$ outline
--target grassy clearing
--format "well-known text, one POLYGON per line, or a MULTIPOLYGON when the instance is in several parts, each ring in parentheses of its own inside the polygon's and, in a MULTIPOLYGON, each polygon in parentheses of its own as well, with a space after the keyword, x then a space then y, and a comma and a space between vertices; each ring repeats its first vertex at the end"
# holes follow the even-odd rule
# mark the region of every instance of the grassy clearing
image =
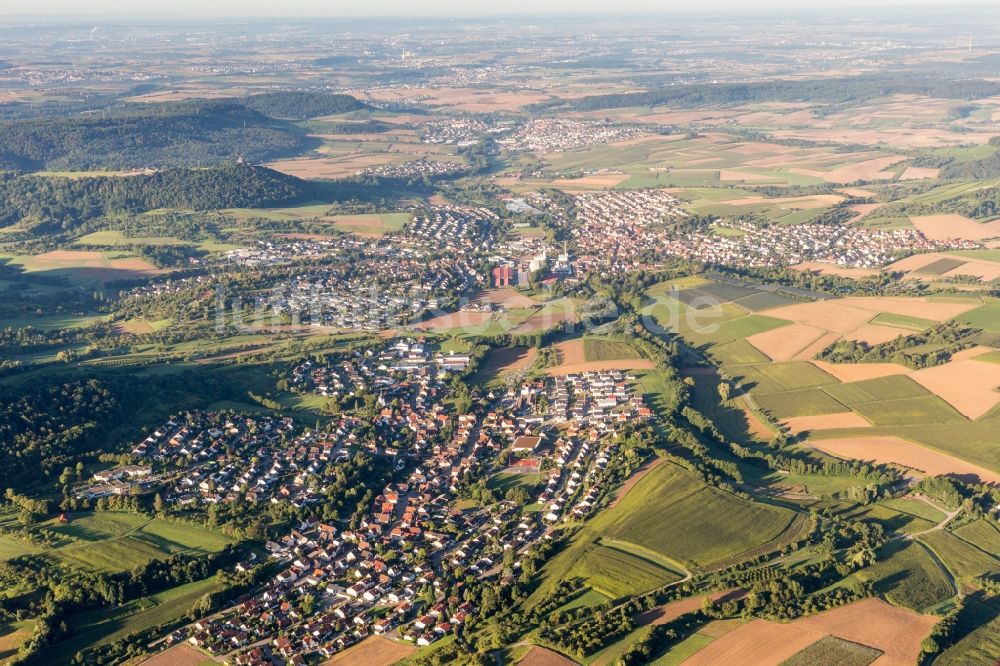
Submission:
POLYGON ((1000 616, 998 616, 1000 600, 994 598, 985 603, 976 599, 969 598, 962 614, 971 616, 969 626, 976 626, 976 628, 939 656, 933 663, 937 666, 972 666, 982 664, 995 664, 1000 651, 1000 616))
POLYGON ((845 518, 867 522, 878 522, 888 531, 910 534, 927 530, 933 527, 936 523, 911 513, 897 510, 880 502, 875 504, 842 506, 835 509, 836 513, 845 518))

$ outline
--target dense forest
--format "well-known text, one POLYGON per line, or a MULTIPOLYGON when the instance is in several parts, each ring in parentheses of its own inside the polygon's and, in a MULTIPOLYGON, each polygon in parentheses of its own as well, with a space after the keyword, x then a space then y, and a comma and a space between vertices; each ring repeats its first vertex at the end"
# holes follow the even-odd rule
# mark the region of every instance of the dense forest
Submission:
POLYGON ((352 96, 341 94, 329 94, 302 92, 274 92, 249 96, 240 100, 243 105, 265 116, 276 119, 302 120, 370 108, 352 96))
POLYGON ((265 168, 233 163, 206 169, 171 169, 147 175, 128 177, 93 177, 76 179, 36 176, 0 175, 0 225, 12 224, 21 220, 33 220, 31 231, 38 232, 66 230, 90 219, 118 212, 140 212, 162 208, 205 210, 233 207, 261 207, 287 205, 316 198, 319 193, 318 187, 306 181, 265 168))
POLYGON ((86 382, 74 382, 33 390, 20 390, 0 397, 0 445, 5 461, 0 471, 0 486, 17 487, 26 482, 40 480, 43 468, 53 470, 72 456, 102 444, 106 426, 115 424, 124 415, 126 406, 121 403, 123 393, 114 391, 107 385, 94 379, 86 382))
POLYGON ((231 160, 241 156, 253 162, 304 152, 312 145, 304 132, 286 122, 274 119, 234 101, 198 101, 140 106, 132 105, 119 109, 82 115, 0 123, 0 168, 27 171, 47 169, 52 170, 124 169, 152 167, 197 166, 231 160))
POLYGON ((768 81, 764 82, 680 85, 659 88, 645 92, 605 94, 585 97, 569 102, 574 108, 585 111, 619 108, 666 105, 684 107, 773 102, 808 102, 826 104, 854 103, 899 94, 922 95, 947 99, 973 99, 1000 94, 1000 84, 982 80, 948 80, 871 77, 848 77, 850 78, 768 81))

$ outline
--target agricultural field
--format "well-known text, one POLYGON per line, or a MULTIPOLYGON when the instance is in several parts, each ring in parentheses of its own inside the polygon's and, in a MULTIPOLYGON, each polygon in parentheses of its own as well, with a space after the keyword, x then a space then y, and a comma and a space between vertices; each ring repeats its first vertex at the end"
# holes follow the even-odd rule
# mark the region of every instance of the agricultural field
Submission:
POLYGON ((876 590, 892 603, 919 612, 930 609, 952 598, 957 592, 948 572, 941 567, 923 544, 911 542, 905 543, 893 542, 884 547, 879 561, 857 574, 859 578, 872 582, 876 590))
POLYGON ((60 546, 46 551, 45 556, 61 566, 101 572, 117 572, 127 570, 153 559, 163 559, 175 553, 204 553, 218 551, 232 541, 219 533, 197 525, 139 515, 107 512, 96 512, 87 514, 70 515, 70 523, 48 525, 47 530, 66 539, 60 546))
MULTIPOLYGON (((763 620, 753 620, 715 639, 683 663, 693 666, 704 666, 723 663, 758 663, 779 664, 795 657, 829 636, 882 653, 880 657, 885 663, 902 664, 915 663, 920 651, 920 643, 929 632, 936 620, 935 616, 918 614, 908 610, 892 606, 876 599, 869 599, 781 624, 763 620)), ((841 656, 848 652, 853 659, 860 659, 861 650, 837 644, 836 648, 822 644, 821 649, 837 649, 841 656)))
POLYGON ((794 513, 786 509, 750 502, 702 484, 692 473, 667 460, 646 473, 615 506, 602 512, 587 524, 569 547, 544 568, 545 581, 532 598, 540 598, 546 589, 560 580, 578 577, 598 591, 613 593, 622 583, 615 580, 652 580, 650 566, 669 572, 709 567, 745 553, 780 541, 799 529, 794 513), (636 574, 637 560, 645 562, 642 574, 636 574), (597 546, 600 557, 588 555, 597 546), (613 559, 607 551, 615 551, 613 559), (581 561, 590 563, 581 567, 581 561))
POLYGON ((214 576, 207 579, 181 585, 160 593, 137 599, 117 608, 91 611, 73 614, 67 620, 73 631, 71 638, 58 644, 51 653, 53 660, 70 660, 76 652, 87 647, 97 647, 108 644, 132 634, 175 620, 185 615, 203 595, 219 591, 222 587, 214 576))
MULTIPOLYGON (((833 364, 815 360, 815 355, 837 340, 863 338, 876 329, 890 331, 889 336, 914 333, 953 319, 986 329, 992 325, 993 302, 977 298, 947 299, 893 297, 879 298, 853 297, 779 305, 760 312, 739 306, 749 296, 744 288, 701 281, 672 291, 664 284, 649 291, 656 301, 646 311, 668 324, 701 353, 718 364, 721 372, 739 389, 749 415, 737 430, 752 438, 753 420, 775 419, 808 444, 829 454, 892 463, 932 474, 952 473, 985 479, 1000 479, 1000 457, 985 439, 1000 406, 1000 379, 993 367, 994 352, 988 346, 964 350, 943 365, 917 370, 893 363, 833 364), (696 299, 717 305, 699 310, 700 326, 685 324, 684 308, 696 299)), ((759 435, 769 440, 770 434, 758 428, 759 435)))
MULTIPOLYGON (((827 148, 797 148, 764 142, 748 143, 724 134, 710 132, 694 137, 679 135, 653 136, 604 145, 573 149, 558 153, 544 153, 539 156, 553 172, 608 175, 596 183, 578 183, 582 178, 547 183, 554 186, 578 188, 590 186, 626 188, 669 187, 696 188, 727 186, 735 188, 754 185, 807 185, 829 183, 849 184, 859 180, 895 180, 899 173, 891 168, 905 157, 875 151, 843 153, 827 148)), ((832 203, 795 202, 782 209, 783 202, 772 204, 760 200, 760 207, 776 206, 780 217, 788 216, 792 210, 821 209, 832 203)), ((720 201, 707 210, 726 212, 725 207, 739 206, 728 201, 741 201, 738 193, 730 199, 720 201)), ((656 113, 644 116, 633 115, 630 120, 662 122, 666 117, 656 113)))

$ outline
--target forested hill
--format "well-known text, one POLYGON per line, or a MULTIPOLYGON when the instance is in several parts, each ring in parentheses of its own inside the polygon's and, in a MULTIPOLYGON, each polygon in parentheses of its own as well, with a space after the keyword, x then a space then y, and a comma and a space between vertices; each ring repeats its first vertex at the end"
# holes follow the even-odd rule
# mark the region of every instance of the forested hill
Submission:
POLYGON ((371 108, 350 95, 300 92, 275 92, 253 95, 242 99, 241 103, 247 107, 271 118, 278 119, 301 120, 371 108))
POLYGON ((299 153, 309 148, 309 140, 301 130, 286 122, 274 119, 232 100, 222 100, 131 106, 106 112, 63 118, 50 118, 0 123, 0 169, 33 170, 72 170, 194 166, 217 163, 241 156, 253 162, 299 153))
POLYGON ((836 104, 853 103, 900 94, 921 95, 946 99, 977 99, 1000 94, 1000 83, 981 80, 959 80, 869 77, 852 77, 848 78, 801 80, 782 80, 752 83, 679 85, 659 88, 645 92, 608 94, 583 97, 568 103, 577 109, 587 111, 616 108, 668 105, 682 107, 710 106, 749 103, 810 101, 816 103, 836 104))
POLYGON ((140 212, 163 208, 206 210, 236 207, 263 207, 289 205, 314 199, 321 194, 317 185, 266 168, 233 163, 201 169, 171 169, 148 175, 124 177, 91 177, 79 179, 6 175, 0 176, 0 226, 27 220, 35 231, 55 231, 69 229, 86 220, 115 212, 140 212))

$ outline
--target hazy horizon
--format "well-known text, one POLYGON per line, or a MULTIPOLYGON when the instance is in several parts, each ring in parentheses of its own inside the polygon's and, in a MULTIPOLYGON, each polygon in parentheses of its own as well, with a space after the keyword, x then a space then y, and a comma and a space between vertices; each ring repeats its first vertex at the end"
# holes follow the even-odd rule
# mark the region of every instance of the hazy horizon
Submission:
POLYGON ((209 3, 192 0, 176 0, 167 6, 130 7, 125 12, 115 0, 90 0, 84 7, 72 0, 43 0, 29 4, 19 3, 0 7, 0 17, 48 19, 148 17, 181 18, 317 18, 406 18, 423 17, 446 18, 470 18, 512 16, 596 15, 621 14, 690 14, 729 11, 748 13, 788 10, 798 13, 836 9, 953 9, 963 6, 981 8, 995 6, 994 0, 966 0, 946 7, 938 0, 847 0, 840 2, 825 0, 804 7, 799 0, 762 0, 748 7, 746 1, 720 0, 704 3, 696 8, 687 5, 677 6, 652 0, 622 0, 609 9, 608 3, 595 0, 552 0, 542 3, 530 0, 514 0, 471 9, 470 3, 459 0, 425 0, 416 4, 399 0, 378 0, 349 7, 323 5, 310 0, 289 0, 279 5, 261 0, 219 0, 209 3))

